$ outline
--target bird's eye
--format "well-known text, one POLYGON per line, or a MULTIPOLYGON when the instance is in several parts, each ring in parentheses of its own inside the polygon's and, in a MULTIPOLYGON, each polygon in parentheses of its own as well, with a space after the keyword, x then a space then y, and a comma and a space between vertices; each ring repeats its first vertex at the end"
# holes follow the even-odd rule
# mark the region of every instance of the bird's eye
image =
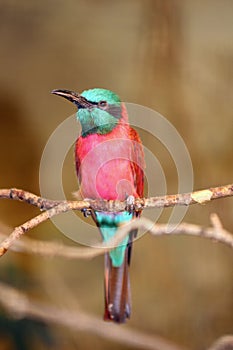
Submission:
POLYGON ((98 103, 99 107, 104 108, 108 107, 107 106, 107 101, 101 101, 98 103))

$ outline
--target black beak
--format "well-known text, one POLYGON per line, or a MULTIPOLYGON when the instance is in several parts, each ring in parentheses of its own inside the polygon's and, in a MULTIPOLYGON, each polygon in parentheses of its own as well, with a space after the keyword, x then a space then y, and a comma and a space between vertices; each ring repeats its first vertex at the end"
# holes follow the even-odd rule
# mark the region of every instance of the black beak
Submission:
POLYGON ((65 98, 73 103, 79 108, 93 108, 95 104, 89 101, 84 97, 77 93, 69 90, 61 89, 54 89, 56 90, 52 90, 51 93, 56 95, 61 96, 65 98))

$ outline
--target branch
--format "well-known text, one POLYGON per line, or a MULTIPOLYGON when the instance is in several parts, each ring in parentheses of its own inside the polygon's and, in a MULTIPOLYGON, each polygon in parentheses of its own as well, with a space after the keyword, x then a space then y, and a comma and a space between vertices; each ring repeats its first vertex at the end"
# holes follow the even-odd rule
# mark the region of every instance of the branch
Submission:
MULTIPOLYGON (((110 200, 110 201, 100 199, 79 201, 60 201, 45 199, 29 192, 14 188, 10 189, 0 189, 0 198, 5 198, 22 201, 35 206, 43 210, 47 210, 55 207, 59 205, 67 205, 67 210, 77 210, 90 209, 100 211, 120 212, 126 210, 128 206, 127 201, 110 200)), ((223 186, 215 187, 188 193, 153 197, 147 198, 135 198, 134 207, 135 211, 150 208, 173 207, 177 205, 181 205, 186 206, 199 203, 199 204, 203 204, 215 199, 233 196, 233 184, 223 186)))
MULTIPOLYGON (((37 254, 46 257, 61 257, 71 259, 89 259, 103 254, 111 249, 122 241, 129 231, 138 228, 144 229, 148 232, 155 236, 168 235, 187 235, 203 237, 219 242, 223 243, 233 248, 233 235, 224 229, 222 227, 220 220, 216 214, 211 214, 210 220, 213 226, 211 227, 204 227, 187 223, 182 223, 178 226, 174 225, 160 224, 155 224, 151 221, 145 218, 142 218, 133 220, 128 224, 121 227, 113 238, 107 242, 105 242, 90 248, 84 248, 73 246, 69 246, 54 242, 49 242, 34 240, 30 238, 24 238, 24 240, 16 241, 17 237, 13 234, 18 231, 14 230, 13 233, 2 242, 0 249, 5 248, 4 242, 8 241, 8 249, 10 246, 13 251, 37 254)), ((6 236, 0 233, 0 237, 5 238, 6 236)))
MULTIPOLYGON (((219 218, 216 214, 211 214, 211 218, 212 227, 203 227, 196 225, 185 223, 179 225, 155 224, 149 220, 144 218, 132 220, 129 224, 122 226, 114 237, 108 241, 91 248, 87 248, 71 247, 52 242, 40 242, 28 238, 23 241, 16 241, 25 233, 51 217, 70 210, 80 210, 85 209, 115 212, 127 210, 128 206, 128 202, 97 200, 71 201, 57 201, 41 198, 29 192, 17 189, 4 189, 0 191, 0 198, 6 198, 23 201, 33 205, 45 211, 32 219, 17 227, 13 231, 0 245, 0 257, 10 248, 19 251, 23 251, 40 254, 44 256, 57 256, 69 258, 91 258, 101 254, 112 249, 121 242, 126 235, 132 230, 138 228, 145 229, 153 235, 157 236, 164 235, 182 234, 203 237, 223 243, 233 248, 233 236, 223 228, 219 218)), ((136 347, 141 347, 149 349, 172 350, 179 350, 177 346, 170 343, 159 337, 151 337, 126 328, 123 329, 111 324, 111 332, 109 332, 109 327, 104 323, 100 325, 99 320, 82 312, 75 312, 57 308, 38 302, 34 302, 30 300, 23 294, 1 283, 0 284, 0 303, 8 310, 17 314, 18 317, 33 317, 46 321, 64 325, 76 330, 82 330, 91 332, 99 336, 113 340, 136 347)), ((217 187, 190 193, 140 199, 136 198, 134 205, 134 210, 140 210, 148 208, 153 208, 170 207, 178 205, 189 205, 197 203, 203 204, 214 199, 228 197, 233 195, 233 184, 229 185, 217 187)))
POLYGON ((83 331, 94 334, 100 337, 126 345, 130 346, 133 348, 160 350, 186 350, 182 347, 180 347, 158 336, 151 336, 129 328, 123 328, 113 324, 112 323, 109 329, 109 324, 103 323, 105 322, 100 323, 99 318, 87 314, 79 309, 74 311, 62 308, 58 308, 49 304, 41 303, 43 302, 34 301, 21 292, 0 282, 0 303, 10 313, 19 318, 27 317, 64 326, 76 331, 83 331))
MULTIPOLYGON (((23 224, 15 228, 11 234, 0 244, 0 258, 7 251, 14 241, 23 235, 24 233, 37 226, 41 223, 54 216, 71 210, 80 210, 85 209, 115 212, 127 210, 128 206, 127 201, 109 201, 98 199, 99 200, 77 201, 56 201, 44 199, 26 191, 15 189, 2 189, 0 192, 0 198, 6 198, 24 201, 38 207, 43 210, 47 209, 47 210, 23 224)), ((233 184, 224 186, 217 187, 185 194, 170 195, 159 197, 153 197, 145 199, 136 198, 134 204, 134 210, 141 210, 145 208, 153 208, 166 207, 178 205, 188 205, 196 203, 202 204, 214 199, 232 196, 233 194, 233 184)), ((151 230, 151 223, 142 222, 134 221, 122 228, 122 236, 125 237, 130 229, 139 228, 145 228, 151 230)), ((224 243, 228 244, 232 246, 231 237, 224 235, 224 243)), ((219 238, 215 231, 216 239, 222 241, 222 233, 219 238)), ((203 235, 203 229, 201 229, 198 235, 203 235)), ((170 230, 176 228, 171 226, 170 226, 170 230)), ((121 237, 121 233, 115 238, 121 237)), ((119 244, 122 239, 119 238, 119 244)), ((112 241, 108 243, 112 245, 112 241)))
POLYGON ((68 204, 69 203, 64 203, 57 205, 57 206, 46 211, 33 218, 21 225, 15 228, 11 234, 1 243, 0 248, 0 256, 2 256, 9 248, 15 240, 19 238, 25 233, 31 229, 37 226, 41 223, 54 216, 72 209, 72 203, 68 204))

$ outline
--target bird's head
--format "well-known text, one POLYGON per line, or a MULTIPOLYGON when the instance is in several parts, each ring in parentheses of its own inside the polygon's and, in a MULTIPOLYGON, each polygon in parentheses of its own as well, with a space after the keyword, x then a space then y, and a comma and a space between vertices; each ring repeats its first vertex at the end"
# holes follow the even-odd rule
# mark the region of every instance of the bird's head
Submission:
POLYGON ((53 90, 52 93, 63 97, 75 104, 78 109, 77 114, 77 118, 80 122, 82 127, 82 136, 86 136, 90 134, 106 134, 112 131, 117 124, 122 114, 122 107, 121 102, 118 96, 112 91, 100 88, 93 88, 95 89, 85 90, 80 94, 72 91, 60 89, 53 90))

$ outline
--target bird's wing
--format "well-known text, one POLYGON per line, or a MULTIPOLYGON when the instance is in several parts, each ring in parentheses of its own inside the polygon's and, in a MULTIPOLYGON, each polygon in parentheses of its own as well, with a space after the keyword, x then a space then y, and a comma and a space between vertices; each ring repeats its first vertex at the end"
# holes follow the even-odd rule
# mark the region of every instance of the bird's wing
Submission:
POLYGON ((80 184, 81 182, 81 173, 80 169, 81 161, 79 154, 79 145, 80 137, 76 140, 75 149, 75 162, 76 172, 79 182, 80 184))
POLYGON ((132 143, 132 153, 131 158, 132 160, 131 165, 134 177, 136 191, 139 197, 143 197, 144 183, 144 173, 145 165, 144 154, 142 144, 139 136, 137 132, 132 128, 130 128, 130 138, 133 142, 132 143))

